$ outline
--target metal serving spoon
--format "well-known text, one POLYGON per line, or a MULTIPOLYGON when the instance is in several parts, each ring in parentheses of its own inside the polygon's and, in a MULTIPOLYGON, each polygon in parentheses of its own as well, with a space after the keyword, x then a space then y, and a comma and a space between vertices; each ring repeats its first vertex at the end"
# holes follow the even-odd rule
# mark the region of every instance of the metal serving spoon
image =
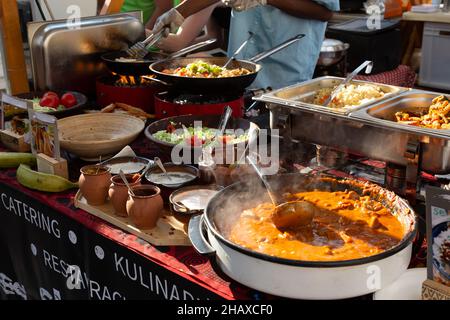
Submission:
POLYGON ((215 137, 215 139, 216 141, 218 137, 223 136, 226 126, 231 116, 232 112, 232 108, 229 106, 225 106, 221 118, 219 122, 218 129, 216 132, 215 137))
POLYGON ((285 228, 303 226, 311 224, 317 208, 312 204, 306 201, 302 201, 302 200, 286 202, 279 204, 276 199, 274 191, 257 166, 251 157, 247 156, 247 159, 264 184, 272 202, 275 206, 275 210, 271 217, 273 222, 277 228, 285 228))
POLYGON ((125 175, 121 168, 119 171, 119 175, 128 189, 130 194, 133 196, 135 196, 135 195, 133 191, 128 183, 128 181, 126 177, 125 176, 125 175))
POLYGON ((246 41, 244 41, 241 45, 232 55, 228 60, 223 66, 223 68, 227 68, 231 61, 235 59, 235 58, 242 50, 244 48, 254 35, 254 33, 249 31, 249 36, 246 41))
POLYGON ((365 68, 366 68, 365 73, 368 74, 370 73, 373 67, 373 62, 371 61, 365 61, 351 73, 347 76, 343 82, 333 90, 328 99, 325 101, 324 106, 327 107, 336 96, 353 78, 360 72, 365 68))
POLYGON ((155 157, 154 160, 154 161, 158 166, 164 174, 169 180, 172 180, 172 177, 169 175, 168 174, 166 170, 159 157, 155 157))
POLYGON ((153 164, 150 160, 147 165, 144 169, 139 176, 139 180, 140 179, 144 176, 145 176, 146 172, 152 167, 153 164))

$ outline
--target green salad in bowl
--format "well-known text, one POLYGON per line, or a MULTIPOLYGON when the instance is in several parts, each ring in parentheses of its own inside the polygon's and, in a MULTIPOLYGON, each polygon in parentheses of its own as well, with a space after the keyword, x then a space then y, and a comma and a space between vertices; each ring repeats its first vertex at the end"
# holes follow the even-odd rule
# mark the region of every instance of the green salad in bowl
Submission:
MULTIPOLYGON (((170 122, 166 129, 157 131, 153 135, 154 138, 161 141, 172 144, 178 144, 183 143, 192 146, 205 146, 213 144, 216 140, 215 136, 216 136, 217 129, 206 127, 193 127, 175 128, 176 123, 170 122)), ((224 144, 234 144, 247 141, 248 137, 247 131, 242 134, 230 134, 225 131, 225 134, 218 137, 218 141, 224 144)))

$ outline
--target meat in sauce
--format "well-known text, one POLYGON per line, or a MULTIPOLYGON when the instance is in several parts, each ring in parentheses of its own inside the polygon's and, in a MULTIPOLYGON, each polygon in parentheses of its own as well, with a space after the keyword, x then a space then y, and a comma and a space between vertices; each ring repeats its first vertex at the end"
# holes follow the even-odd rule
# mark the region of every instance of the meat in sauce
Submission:
POLYGON ((275 208, 273 204, 265 203, 242 213, 239 219, 232 229, 229 238, 235 243, 255 251, 273 256, 290 259, 309 261, 339 261, 355 259, 371 256, 387 250, 399 243, 405 234, 404 228, 398 219, 383 205, 367 196, 361 196, 353 191, 328 192, 323 190, 291 194, 289 200, 301 200, 308 201, 316 207, 313 222, 307 225, 282 228, 277 228, 272 219, 275 208))

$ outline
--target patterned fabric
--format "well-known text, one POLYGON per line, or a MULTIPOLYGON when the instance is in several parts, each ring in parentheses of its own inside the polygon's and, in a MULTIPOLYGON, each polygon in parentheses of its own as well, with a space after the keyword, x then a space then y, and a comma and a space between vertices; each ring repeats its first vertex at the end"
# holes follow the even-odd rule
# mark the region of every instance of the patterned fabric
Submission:
MULTIPOLYGON (((192 247, 176 246, 155 247, 145 241, 114 226, 74 206, 75 190, 56 194, 33 191, 22 186, 16 181, 16 169, 0 170, 0 183, 8 185, 58 211, 83 225, 87 228, 139 254, 153 262, 205 288, 226 299, 273 299, 273 296, 259 293, 234 281, 228 277, 214 264, 207 258, 197 253, 192 247)), ((161 155, 161 150, 142 135, 130 146, 138 155, 151 158, 157 155, 164 161, 168 160, 168 156, 161 155)), ((412 259, 410 267, 426 266, 426 244, 423 244, 418 254, 412 259)), ((74 177, 78 176, 79 168, 84 164, 70 161, 70 167, 74 177)), ((338 176, 350 177, 349 175, 339 171, 330 171, 329 173, 338 176)), ((382 167, 384 163, 367 161, 367 164, 377 167, 382 167)), ((359 298, 364 300, 367 296, 359 298)))
POLYGON ((414 87, 417 75, 409 66, 404 65, 400 65, 394 70, 372 75, 364 76, 366 75, 359 75, 355 77, 355 79, 369 81, 391 85, 405 87, 410 88, 414 87))

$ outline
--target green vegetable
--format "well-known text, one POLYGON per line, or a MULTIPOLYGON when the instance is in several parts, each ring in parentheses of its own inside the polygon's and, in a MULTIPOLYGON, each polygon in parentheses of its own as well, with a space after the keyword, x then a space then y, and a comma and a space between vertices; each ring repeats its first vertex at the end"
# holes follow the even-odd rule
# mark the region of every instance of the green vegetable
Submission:
MULTIPOLYGON (((156 139, 161 141, 173 144, 186 143, 190 142, 191 137, 195 136, 199 140, 204 141, 204 145, 210 144, 215 136, 216 132, 216 129, 209 128, 205 127, 188 127, 186 134, 183 129, 178 129, 174 132, 170 133, 165 130, 160 130, 153 134, 156 139)), ((235 137, 228 143, 237 143, 246 141, 248 138, 248 134, 243 134, 237 137, 235 137)), ((174 123, 171 124, 174 125, 174 123)))
POLYGON ((0 168, 17 168, 20 164, 24 164, 32 166, 36 165, 36 159, 34 155, 30 153, 7 152, 6 152, 0 152, 0 168))
POLYGON ((40 102, 40 98, 35 98, 31 100, 29 100, 33 102, 33 108, 35 111, 44 113, 57 111, 61 111, 66 109, 66 107, 65 106, 61 104, 55 110, 54 108, 41 106, 39 103, 40 102))

